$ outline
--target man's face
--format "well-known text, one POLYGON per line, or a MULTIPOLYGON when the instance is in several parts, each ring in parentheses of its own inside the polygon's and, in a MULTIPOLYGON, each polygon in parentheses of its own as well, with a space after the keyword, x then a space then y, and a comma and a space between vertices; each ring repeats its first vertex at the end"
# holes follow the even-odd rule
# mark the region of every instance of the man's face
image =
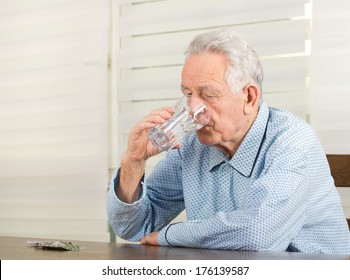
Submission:
POLYGON ((246 114, 244 112, 244 107, 248 96, 241 91, 235 94, 231 92, 226 80, 226 72, 228 64, 227 58, 223 54, 205 53, 207 54, 194 55, 189 58, 183 67, 182 76, 182 90, 185 95, 191 95, 190 99, 198 99, 207 106, 210 114, 211 120, 209 125, 204 127, 197 132, 199 139, 203 144, 212 145, 216 145, 225 147, 232 146, 237 146, 241 141, 249 128, 246 114))

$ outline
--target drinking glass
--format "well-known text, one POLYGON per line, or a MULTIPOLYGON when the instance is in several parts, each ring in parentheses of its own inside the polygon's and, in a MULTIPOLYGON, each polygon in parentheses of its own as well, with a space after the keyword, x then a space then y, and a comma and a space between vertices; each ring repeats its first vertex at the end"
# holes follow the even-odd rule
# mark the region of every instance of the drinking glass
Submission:
POLYGON ((162 124, 156 126, 150 130, 149 137, 153 145, 157 147, 163 151, 167 151, 173 148, 179 144, 185 137, 191 133, 196 131, 204 126, 209 124, 210 118, 209 112, 204 104, 202 104, 199 100, 195 100, 190 96, 185 95, 180 99, 178 100, 174 106, 175 111, 171 118, 162 124))

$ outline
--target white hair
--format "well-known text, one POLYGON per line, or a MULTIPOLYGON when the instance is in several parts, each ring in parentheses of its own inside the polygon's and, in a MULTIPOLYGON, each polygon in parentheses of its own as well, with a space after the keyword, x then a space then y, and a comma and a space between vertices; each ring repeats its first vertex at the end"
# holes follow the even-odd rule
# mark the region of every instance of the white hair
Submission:
POLYGON ((185 52, 186 60, 192 55, 211 52, 214 53, 222 53, 227 57, 229 64, 226 75, 227 75, 227 82, 233 92, 238 92, 249 83, 253 83, 257 85, 262 92, 263 70, 259 58, 255 50, 243 40, 239 33, 230 28, 222 28, 195 36, 185 52))

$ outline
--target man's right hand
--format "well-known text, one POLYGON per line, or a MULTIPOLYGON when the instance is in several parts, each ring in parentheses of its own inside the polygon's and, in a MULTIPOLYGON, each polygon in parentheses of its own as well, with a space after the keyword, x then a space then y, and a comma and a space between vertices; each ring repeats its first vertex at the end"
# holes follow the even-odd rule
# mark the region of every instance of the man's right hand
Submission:
POLYGON ((153 111, 142 120, 135 125, 131 130, 129 137, 127 150, 124 154, 122 158, 120 173, 119 184, 117 188, 117 196, 123 201, 127 203, 132 203, 138 200, 141 188, 141 179, 143 176, 147 159, 160 153, 161 151, 156 147, 154 147, 149 139, 149 130, 157 125, 163 123, 167 120, 170 119, 175 110, 171 107, 166 107, 159 109, 153 111))
POLYGON ((175 110, 171 107, 166 107, 159 109, 153 111, 142 120, 135 125, 131 130, 129 137, 128 146, 126 154, 130 160, 137 161, 145 161, 149 158, 160 153, 161 151, 153 145, 149 139, 149 130, 157 125, 163 123, 167 120, 170 119, 175 110))

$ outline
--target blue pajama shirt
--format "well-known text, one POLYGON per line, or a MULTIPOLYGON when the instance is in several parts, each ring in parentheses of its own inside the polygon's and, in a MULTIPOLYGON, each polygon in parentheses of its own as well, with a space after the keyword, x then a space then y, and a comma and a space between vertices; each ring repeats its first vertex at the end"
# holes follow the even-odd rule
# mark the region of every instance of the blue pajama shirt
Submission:
POLYGON ((287 111, 269 107, 263 102, 255 121, 235 154, 230 160, 217 148, 201 144, 195 134, 186 138, 179 149, 168 152, 165 158, 159 162, 152 172, 142 183, 142 190, 139 200, 131 204, 124 203, 117 198, 115 191, 119 178, 117 169, 111 181, 107 197, 107 211, 110 224, 119 237, 137 242, 150 232, 159 231, 158 241, 161 246, 178 246, 215 249, 289 251, 312 253, 350 253, 350 235, 341 202, 333 181, 324 151, 312 128, 302 120, 287 111), (175 224, 168 224, 186 208, 187 221, 175 224))

